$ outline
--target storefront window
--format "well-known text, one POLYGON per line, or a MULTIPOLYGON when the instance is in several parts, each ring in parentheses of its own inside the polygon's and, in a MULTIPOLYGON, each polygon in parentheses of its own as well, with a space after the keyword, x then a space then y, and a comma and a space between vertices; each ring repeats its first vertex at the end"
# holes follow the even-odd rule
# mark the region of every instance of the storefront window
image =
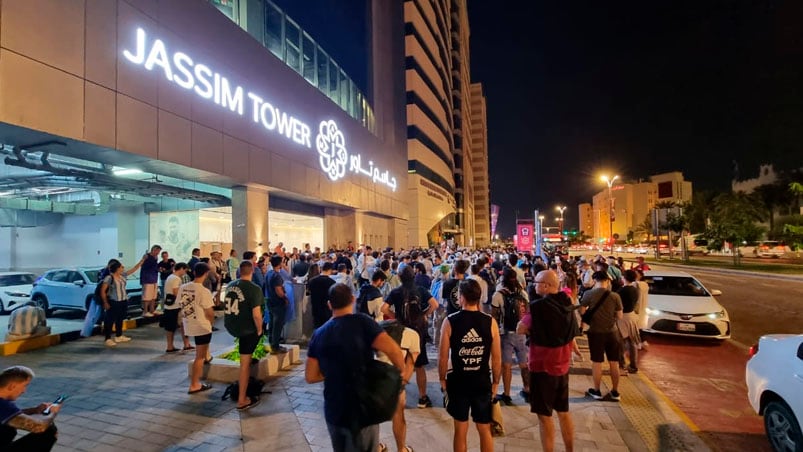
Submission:
POLYGON ((301 73, 301 61, 300 42, 301 34, 300 29, 297 24, 290 19, 288 17, 285 22, 285 38, 286 64, 295 70, 296 72, 301 73))
POLYGON ((302 62, 302 73, 305 79, 312 84, 316 86, 316 74, 315 53, 316 47, 314 42, 307 33, 303 33, 302 52, 303 57, 302 62))
POLYGON ((283 60, 284 60, 284 48, 283 44, 284 40, 283 35, 283 12, 271 3, 266 3, 265 22, 265 26, 266 46, 274 55, 283 60))

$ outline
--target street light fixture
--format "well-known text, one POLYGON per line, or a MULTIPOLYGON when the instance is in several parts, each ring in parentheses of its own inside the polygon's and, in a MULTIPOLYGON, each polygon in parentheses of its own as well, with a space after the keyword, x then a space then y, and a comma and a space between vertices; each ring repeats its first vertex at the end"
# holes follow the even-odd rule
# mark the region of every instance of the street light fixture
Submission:
POLYGON ((612 187, 614 183, 620 176, 616 175, 612 178, 609 178, 606 174, 600 177, 602 181, 606 182, 608 188, 609 208, 609 222, 610 234, 611 250, 613 250, 613 232, 614 210, 614 203, 612 195, 612 187))
POLYGON ((561 235, 563 234, 564 226, 564 211, 565 211, 567 207, 565 206, 558 206, 557 205, 556 210, 560 212, 559 226, 561 235))

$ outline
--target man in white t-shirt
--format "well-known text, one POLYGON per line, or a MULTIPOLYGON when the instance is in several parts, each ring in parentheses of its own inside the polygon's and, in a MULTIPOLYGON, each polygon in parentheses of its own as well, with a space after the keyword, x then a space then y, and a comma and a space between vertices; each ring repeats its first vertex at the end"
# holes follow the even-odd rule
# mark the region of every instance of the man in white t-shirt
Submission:
POLYGON ((163 316, 160 317, 160 324, 164 329, 166 333, 166 353, 172 353, 180 351, 174 345, 174 335, 177 330, 182 336, 184 344, 183 351, 192 350, 195 348, 190 344, 188 336, 183 334, 183 325, 179 322, 180 304, 177 300, 179 289, 181 285, 183 276, 187 273, 188 267, 186 263, 181 262, 174 265, 172 272, 165 281, 164 285, 162 305, 163 305, 163 316))
POLYGON ((188 393, 193 394, 211 389, 211 384, 201 383, 200 379, 208 352, 212 334, 212 323, 214 319, 214 304, 212 294, 203 284, 210 269, 207 263, 200 262, 193 269, 194 281, 181 285, 178 292, 177 301, 180 305, 181 312, 185 334, 194 338, 196 349, 196 355, 193 363, 188 393))
MULTIPOLYGON (((414 364, 421 351, 419 334, 415 330, 405 327, 396 320, 388 320, 379 323, 383 328, 394 340, 398 342, 404 355, 404 371, 402 374, 402 389, 399 396, 397 407, 392 419, 392 428, 398 451, 403 452, 413 451, 406 444, 406 421, 404 416, 404 412, 406 401, 406 393, 405 388, 414 371, 414 364), (401 337, 399 337, 399 330, 401 330, 401 337)), ((390 360, 383 352, 377 352, 377 359, 384 362, 393 365, 390 360)), ((380 444, 380 450, 388 450, 386 446, 380 444)))

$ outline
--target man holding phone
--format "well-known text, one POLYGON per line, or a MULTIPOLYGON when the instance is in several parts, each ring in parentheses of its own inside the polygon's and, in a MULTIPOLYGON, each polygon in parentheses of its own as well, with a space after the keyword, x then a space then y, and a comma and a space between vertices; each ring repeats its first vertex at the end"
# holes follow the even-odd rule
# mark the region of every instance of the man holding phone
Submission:
POLYGON ((42 403, 35 407, 20 409, 14 402, 25 392, 34 375, 32 370, 23 366, 12 366, 0 372, 0 449, 7 451, 50 451, 56 442, 57 430, 54 424, 54 420, 60 409, 60 404, 67 397, 61 396, 52 404, 42 403), (26 430, 30 433, 14 441, 18 429, 26 430))

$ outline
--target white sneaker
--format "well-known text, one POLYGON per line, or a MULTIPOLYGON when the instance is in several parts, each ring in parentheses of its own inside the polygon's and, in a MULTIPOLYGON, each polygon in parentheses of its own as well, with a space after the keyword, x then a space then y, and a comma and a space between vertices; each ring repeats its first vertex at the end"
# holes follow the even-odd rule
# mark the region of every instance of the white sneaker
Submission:
POLYGON ((104 341, 105 345, 111 347, 115 347, 117 344, 114 340, 110 339, 108 339, 104 341))
POLYGON ((150 318, 150 317, 154 317, 154 314, 150 313, 151 312, 147 312, 143 314, 143 317, 150 318))
POLYGON ((124 342, 128 342, 132 340, 132 338, 123 335, 121 336, 117 336, 114 338, 114 342, 119 343, 124 342))

